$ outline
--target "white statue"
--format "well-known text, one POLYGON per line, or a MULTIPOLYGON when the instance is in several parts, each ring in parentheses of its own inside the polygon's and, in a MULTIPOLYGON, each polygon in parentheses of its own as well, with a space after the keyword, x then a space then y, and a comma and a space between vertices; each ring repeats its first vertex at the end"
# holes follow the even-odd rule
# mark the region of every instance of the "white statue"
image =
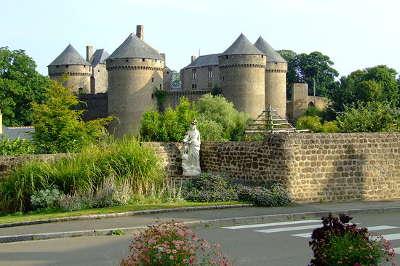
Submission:
POLYGON ((183 141, 184 147, 182 154, 182 160, 183 176, 196 176, 201 173, 200 164, 200 145, 201 143, 200 138, 200 134, 196 127, 197 121, 193 120, 191 124, 189 129, 186 134, 183 141))

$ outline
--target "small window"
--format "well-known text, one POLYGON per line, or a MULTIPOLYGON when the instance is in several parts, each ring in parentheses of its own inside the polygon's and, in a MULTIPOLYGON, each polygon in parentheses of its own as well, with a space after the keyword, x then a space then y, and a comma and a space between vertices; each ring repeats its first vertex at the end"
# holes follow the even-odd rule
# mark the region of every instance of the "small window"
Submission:
POLYGON ((162 90, 162 84, 159 84, 159 89, 162 90))
POLYGON ((211 79, 213 78, 213 74, 212 67, 209 67, 208 70, 208 78, 211 79))
POLYGON ((222 78, 223 82, 224 80, 224 75, 222 78))
POLYGON ((226 55, 225 58, 228 59, 228 55, 226 55))
POLYGON ((142 61, 145 62, 145 58, 142 58, 142 61))
POLYGON ((64 66, 67 68, 70 66, 68 65, 64 66))
POLYGON ((100 72, 100 69, 97 71, 100 72))
POLYGON ((152 77, 151 81, 153 84, 154 80, 154 77, 152 77))
POLYGON ((126 58, 126 62, 129 62, 128 58, 127 60, 126 58))
POLYGON ((192 79, 195 80, 197 79, 197 76, 196 69, 193 69, 192 72, 192 79))

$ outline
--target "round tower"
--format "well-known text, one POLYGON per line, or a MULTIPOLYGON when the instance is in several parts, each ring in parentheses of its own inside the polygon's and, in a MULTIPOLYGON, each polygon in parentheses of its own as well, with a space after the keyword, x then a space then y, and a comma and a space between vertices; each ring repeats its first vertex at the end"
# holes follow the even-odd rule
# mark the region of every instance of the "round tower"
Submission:
POLYGON ((270 106, 277 111, 277 114, 283 118, 286 118, 286 83, 287 63, 285 59, 281 56, 260 36, 254 45, 262 52, 266 55, 265 82, 265 105, 267 109, 270 106))
POLYGON ((144 112, 156 106, 156 100, 153 93, 157 89, 163 89, 163 72, 165 65, 158 51, 151 47, 142 40, 143 34, 143 27, 138 26, 137 31, 137 35, 131 33, 126 40, 110 55, 106 61, 106 66, 108 73, 108 113, 116 117, 116 119, 110 126, 110 132, 117 136, 122 136, 125 134, 137 134, 139 129, 141 117, 144 112))
POLYGON ((252 118, 256 118, 265 108, 265 74, 266 60, 264 54, 257 49, 242 33, 229 48, 218 56, 222 95, 229 100, 233 102, 236 108, 240 111, 248 113, 252 118))
POLYGON ((92 73, 90 63, 83 59, 81 55, 77 51, 70 43, 65 49, 48 67, 48 73, 50 78, 58 81, 62 83, 64 87, 71 89, 75 93, 90 93, 90 77, 92 73))

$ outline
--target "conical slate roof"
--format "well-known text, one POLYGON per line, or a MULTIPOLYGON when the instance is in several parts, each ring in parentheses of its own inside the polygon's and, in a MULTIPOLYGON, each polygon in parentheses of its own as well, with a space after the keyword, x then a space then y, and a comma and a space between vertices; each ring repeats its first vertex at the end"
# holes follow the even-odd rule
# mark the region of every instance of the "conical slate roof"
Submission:
POLYGON ((109 55, 108 52, 103 49, 97 49, 93 55, 92 56, 90 60, 90 62, 92 66, 96 66, 98 64, 104 64, 106 59, 110 56, 109 55))
POLYGON ((267 62, 273 62, 282 63, 286 63, 286 60, 277 52, 273 49, 269 43, 268 43, 260 36, 254 45, 257 48, 265 54, 267 58, 267 62))
POLYGON ((240 35, 233 43, 229 48, 222 53, 222 55, 242 54, 260 55, 264 54, 256 48, 245 36, 242 32, 240 35))
POLYGON ((128 37, 109 57, 108 59, 134 58, 145 58, 162 60, 162 59, 158 51, 156 50, 132 33, 128 37))
POLYGON ((49 66, 62 65, 90 65, 77 51, 70 43, 64 50, 49 66))

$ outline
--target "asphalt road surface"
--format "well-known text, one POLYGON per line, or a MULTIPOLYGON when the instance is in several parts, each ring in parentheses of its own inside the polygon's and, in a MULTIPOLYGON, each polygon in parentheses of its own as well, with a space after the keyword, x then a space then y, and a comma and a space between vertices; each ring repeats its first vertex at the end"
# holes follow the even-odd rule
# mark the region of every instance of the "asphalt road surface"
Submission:
MULTIPOLYGON (((320 226, 320 220, 298 220, 292 221, 279 222, 260 224, 243 224, 224 227, 198 227, 194 230, 201 236, 212 242, 217 242, 221 244, 225 253, 232 259, 235 265, 271 265, 275 266, 307 265, 312 255, 308 245, 309 235, 313 229, 320 226)), ((83 237, 0 244, 0 265, 14 266, 25 265, 118 265, 120 260, 128 253, 128 247, 130 240, 130 236, 83 237)), ((400 254, 400 213, 394 212, 379 214, 362 214, 355 216, 354 222, 369 227, 370 231, 381 234, 392 241, 392 246, 396 248, 396 252, 400 254)), ((396 255, 396 261, 400 266, 400 255, 396 255)))

